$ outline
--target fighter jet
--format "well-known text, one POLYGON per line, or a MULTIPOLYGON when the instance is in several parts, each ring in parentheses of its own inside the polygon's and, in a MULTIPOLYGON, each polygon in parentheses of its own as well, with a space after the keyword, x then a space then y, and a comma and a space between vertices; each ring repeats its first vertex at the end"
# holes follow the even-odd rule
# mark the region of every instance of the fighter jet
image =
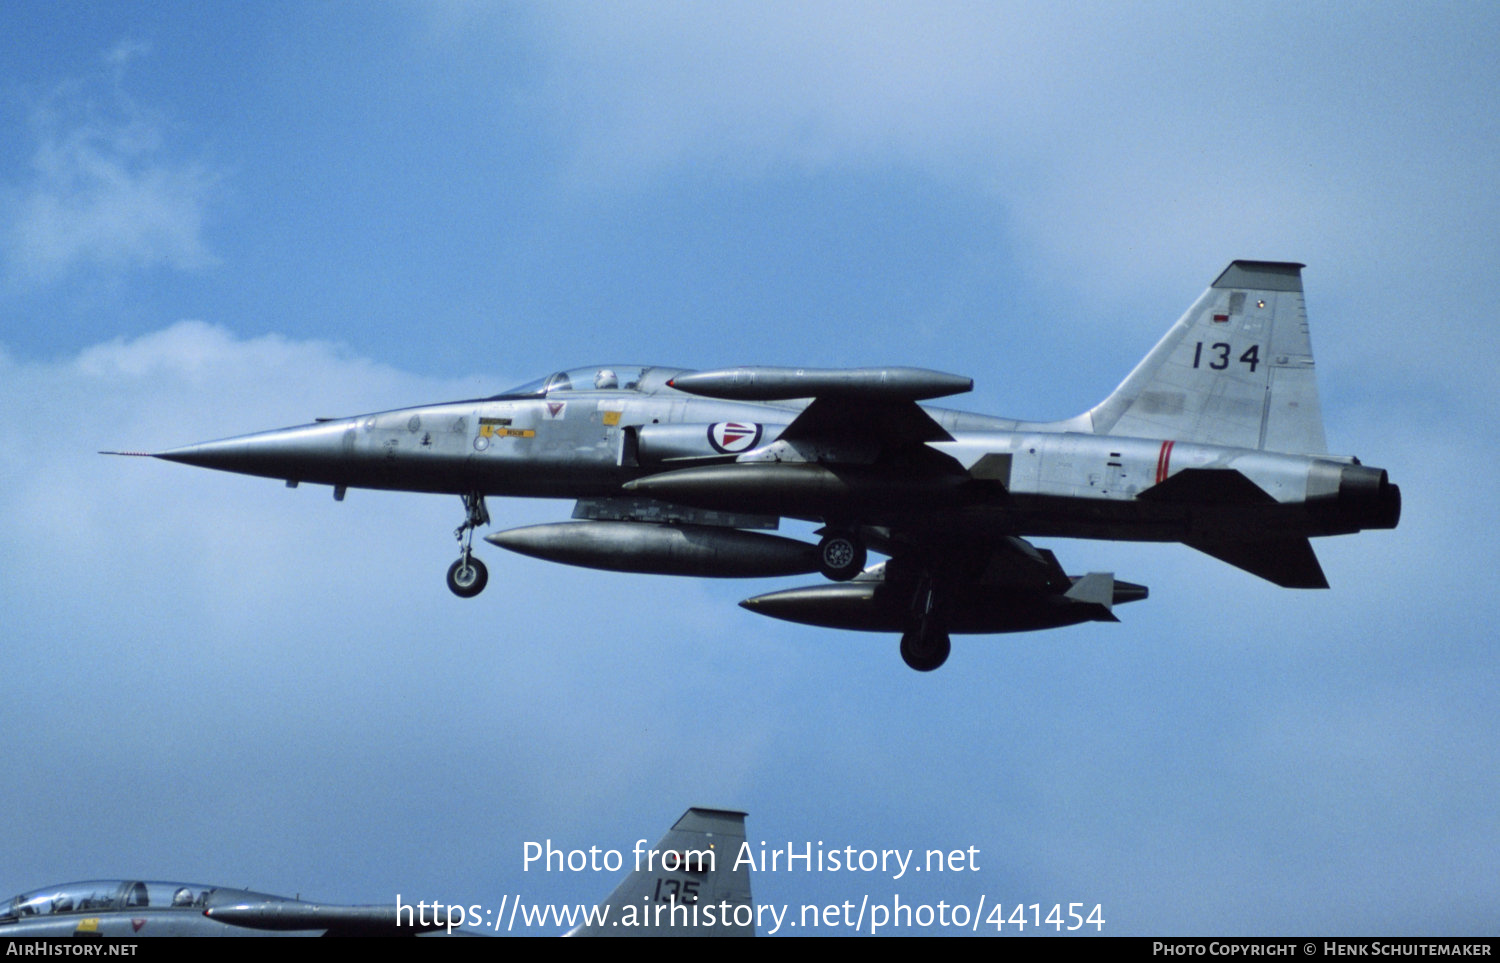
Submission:
MULTIPOLYGON (((241 890, 193 884, 128 880, 104 880, 64 884, 22 893, 0 907, 0 939, 76 937, 129 938, 164 936, 410 936, 439 932, 474 934, 485 929, 501 930, 506 920, 498 915, 471 918, 470 907, 454 907, 474 929, 452 930, 449 909, 417 911, 413 905, 344 906, 315 903, 241 890)), ((594 908, 568 936, 755 936, 749 870, 736 859, 745 840, 744 812, 690 807, 651 851, 642 849, 638 868, 631 872, 605 902, 594 908)))
POLYGON ((1064 422, 1026 422, 918 404, 972 389, 971 378, 916 368, 811 369, 751 366, 707 371, 616 364, 560 372, 488 398, 341 418, 146 454, 191 465, 330 486, 339 501, 351 487, 459 494, 466 509, 448 587, 466 598, 482 591, 488 572, 472 551, 472 532, 489 521, 486 495, 576 498, 571 521, 506 530, 486 537, 493 544, 543 559, 611 570, 701 576, 779 576, 818 571, 833 582, 759 595, 740 603, 753 612, 824 627, 901 633, 901 654, 911 668, 929 672, 947 660, 951 633, 1000 633, 1115 619, 1113 606, 1147 597, 1147 588, 1099 572, 1068 576, 1051 553, 1025 540, 1036 536, 1179 542, 1285 587, 1328 587, 1308 538, 1396 527, 1401 497, 1385 471, 1327 452, 1304 302, 1300 263, 1232 261, 1110 396, 1064 422), (819 523, 819 544, 767 534, 783 517, 819 523), (869 549, 889 557, 867 568, 869 549))
POLYGON ((308 936, 382 936, 411 935, 444 929, 445 924, 428 919, 427 925, 398 918, 396 903, 370 906, 343 906, 308 902, 237 889, 181 883, 128 880, 100 880, 64 884, 27 892, 12 898, 0 911, 0 938, 215 936, 303 935, 308 936))

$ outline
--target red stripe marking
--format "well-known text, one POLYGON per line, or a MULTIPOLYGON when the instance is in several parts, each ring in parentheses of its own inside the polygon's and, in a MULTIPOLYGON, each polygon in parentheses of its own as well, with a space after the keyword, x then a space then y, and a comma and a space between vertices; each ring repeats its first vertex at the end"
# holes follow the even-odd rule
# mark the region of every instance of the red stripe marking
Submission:
POLYGON ((1169 472, 1171 452, 1175 441, 1163 441, 1159 452, 1156 475, 1156 483, 1159 484, 1166 480, 1169 472))

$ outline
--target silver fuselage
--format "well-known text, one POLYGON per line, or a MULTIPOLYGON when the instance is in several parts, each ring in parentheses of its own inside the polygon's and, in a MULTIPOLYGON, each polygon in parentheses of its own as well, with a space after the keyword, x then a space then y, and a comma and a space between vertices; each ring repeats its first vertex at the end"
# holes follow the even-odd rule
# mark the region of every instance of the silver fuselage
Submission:
MULTIPOLYGON (((1351 486, 1382 487, 1384 472, 1359 467, 1355 458, 1295 455, 1202 444, 1088 434, 1070 429, 1070 423, 1025 423, 955 410, 924 408, 953 438, 927 444, 945 457, 942 469, 895 478, 830 457, 835 471, 855 480, 856 488, 821 498, 816 494, 787 495, 754 480, 721 492, 711 485, 681 500, 706 507, 816 519, 854 511, 863 525, 917 524, 968 534, 1050 536, 1160 541, 1278 531, 1305 536, 1347 533, 1371 526, 1369 518, 1348 511, 1351 486), (1264 499, 1150 499, 1141 495, 1188 469, 1234 469, 1254 483, 1264 499), (861 473, 872 474, 872 496, 861 500, 857 486, 861 473)), ((502 398, 429 405, 324 421, 201 444, 162 453, 171 460, 300 483, 421 492, 577 499, 617 496, 628 481, 708 462, 733 460, 743 467, 822 465, 821 453, 779 443, 775 436, 804 406, 700 399, 663 386, 649 394, 619 390, 571 390, 534 398, 502 398), (758 445, 739 454, 720 452, 709 437, 714 427, 728 422, 754 428, 758 445)))

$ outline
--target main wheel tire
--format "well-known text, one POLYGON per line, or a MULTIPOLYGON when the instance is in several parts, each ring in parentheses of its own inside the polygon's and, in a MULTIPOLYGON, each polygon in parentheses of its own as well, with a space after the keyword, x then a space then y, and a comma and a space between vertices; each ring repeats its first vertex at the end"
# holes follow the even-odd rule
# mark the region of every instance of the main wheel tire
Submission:
POLYGON ((451 565, 447 574, 448 587, 456 595, 462 598, 468 598, 476 596, 485 588, 488 578, 487 568, 481 560, 471 555, 466 559, 461 557, 451 565))
POLYGON ((903 634, 900 645, 902 658, 910 668, 920 672, 931 672, 945 663, 951 651, 951 643, 948 633, 941 631, 929 631, 925 633, 918 630, 912 630, 903 634))
POLYGON ((834 581, 848 581, 861 573, 865 567, 867 552, 864 546, 852 535, 836 532, 825 535, 818 545, 818 562, 820 572, 827 578, 834 581))

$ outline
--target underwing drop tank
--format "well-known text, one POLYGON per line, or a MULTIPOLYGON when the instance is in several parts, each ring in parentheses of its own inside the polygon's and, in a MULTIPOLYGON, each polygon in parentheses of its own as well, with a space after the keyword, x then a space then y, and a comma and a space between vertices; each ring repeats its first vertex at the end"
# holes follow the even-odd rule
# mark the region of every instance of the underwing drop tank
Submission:
POLYGON ((486 536, 486 541, 521 554, 570 565, 635 573, 721 577, 770 577, 810 573, 817 569, 816 546, 793 539, 736 529, 702 525, 632 521, 569 521, 516 528, 486 536))
MULTIPOLYGON (((947 632, 981 634, 1039 630, 1091 621, 1118 621, 1110 612, 1112 606, 1147 598, 1146 586, 1112 579, 1108 574, 1098 573, 1076 579, 1068 591, 1055 594, 977 584, 952 585, 943 592, 943 620, 947 632)), ((800 587, 763 594, 740 602, 749 611, 792 622, 845 630, 903 632, 911 626, 914 596, 919 586, 907 581, 862 580, 800 587)))

